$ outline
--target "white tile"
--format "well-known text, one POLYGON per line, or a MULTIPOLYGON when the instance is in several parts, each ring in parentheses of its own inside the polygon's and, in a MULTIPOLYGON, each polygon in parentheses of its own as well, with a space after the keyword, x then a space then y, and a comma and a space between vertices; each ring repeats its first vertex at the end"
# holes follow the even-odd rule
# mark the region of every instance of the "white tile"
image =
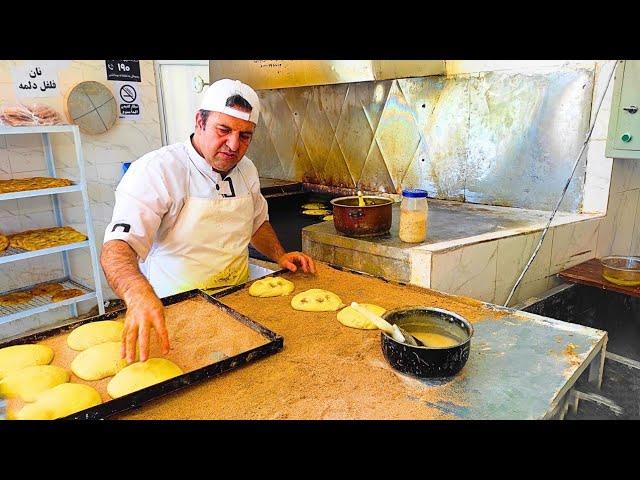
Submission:
POLYGON ((640 172, 638 172, 638 160, 632 159, 620 159, 616 158, 613 162, 613 166, 611 180, 611 193, 619 193, 640 188, 640 172))
MULTIPOLYGON (((5 148, 0 148, 0 179, 4 180, 12 178, 11 170, 10 166, 9 157, 9 151, 5 148)), ((1 135, 0 135, 3 139, 7 136, 1 135)), ((0 140, 1 144, 3 140, 0 140)))
POLYGON ((487 302, 493 302, 495 294, 497 246, 497 242, 487 242, 465 247, 442 254, 432 255, 431 288, 449 293, 467 296, 487 302))
MULTIPOLYGON (((46 165, 43 152, 41 147, 13 147, 10 145, 8 146, 9 154, 8 154, 11 171, 14 174, 30 172, 29 173, 46 170, 46 165)), ((21 135, 13 135, 17 137, 21 135)))
POLYGON ((53 210, 53 205, 50 196, 42 196, 38 197, 33 197, 21 199, 18 200, 18 207, 21 215, 26 215, 34 213, 49 212, 53 210))
POLYGON ((634 190, 625 192, 611 194, 606 218, 602 219, 598 238, 597 249, 597 256, 600 257, 608 255, 628 255, 631 250, 632 242, 637 215, 637 211, 640 195, 640 190, 634 190))
POLYGON ((42 228, 47 228, 55 226, 55 217, 53 212, 37 212, 39 213, 25 214, 21 215, 21 226, 23 230, 37 229, 42 228))
POLYGON ((420 286, 426 288, 431 288, 431 260, 432 256, 431 252, 417 249, 412 249, 410 252, 410 261, 411 265, 410 282, 411 284, 420 286))
POLYGON ((554 232, 551 258, 550 273, 555 273, 590 259, 596 257, 596 251, 600 219, 588 220, 572 224, 555 227, 554 232))
POLYGON ((612 173, 613 163, 613 159, 605 157, 605 153, 606 141, 590 141, 588 149, 582 213, 602 213, 606 212, 612 173))
POLYGON ((2 231, 2 219, 7 218, 13 218, 19 216, 19 209, 17 200, 13 199, 9 200, 0 201, 0 231, 2 231))
POLYGON ((522 303, 532 298, 540 298, 544 292, 548 291, 548 278, 541 279, 526 283, 519 286, 509 304, 511 306, 522 303))

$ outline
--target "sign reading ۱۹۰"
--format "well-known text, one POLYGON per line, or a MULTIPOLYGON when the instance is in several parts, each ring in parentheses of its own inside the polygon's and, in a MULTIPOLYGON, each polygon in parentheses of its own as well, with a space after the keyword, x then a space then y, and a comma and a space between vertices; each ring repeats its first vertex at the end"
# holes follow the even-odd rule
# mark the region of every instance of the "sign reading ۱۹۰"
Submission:
POLYGON ((139 60, 105 60, 107 80, 118 81, 141 82, 140 65, 139 60))
POLYGON ((44 61, 40 62, 28 62, 21 66, 11 68, 15 88, 18 98, 49 97, 59 95, 60 91, 58 84, 58 67, 51 62, 44 61))

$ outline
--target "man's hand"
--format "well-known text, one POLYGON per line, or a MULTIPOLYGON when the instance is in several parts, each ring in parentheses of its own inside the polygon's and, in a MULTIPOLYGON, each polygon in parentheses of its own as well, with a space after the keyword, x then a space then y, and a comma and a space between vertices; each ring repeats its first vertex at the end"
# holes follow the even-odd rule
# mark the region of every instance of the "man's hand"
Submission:
POLYGON ((126 359, 128 364, 135 361, 136 345, 138 343, 140 357, 140 361, 144 361, 148 359, 150 331, 152 327, 158 336, 163 354, 166 355, 169 351, 169 344, 168 333, 165 325, 164 308, 158 297, 152 292, 140 293, 134 296, 127 304, 127 311, 121 349, 121 357, 126 359))
POLYGON ((316 273, 315 265, 311 257, 301 252, 293 251, 295 252, 284 253, 278 260, 278 264, 282 267, 294 272, 298 270, 299 265, 305 273, 316 273))

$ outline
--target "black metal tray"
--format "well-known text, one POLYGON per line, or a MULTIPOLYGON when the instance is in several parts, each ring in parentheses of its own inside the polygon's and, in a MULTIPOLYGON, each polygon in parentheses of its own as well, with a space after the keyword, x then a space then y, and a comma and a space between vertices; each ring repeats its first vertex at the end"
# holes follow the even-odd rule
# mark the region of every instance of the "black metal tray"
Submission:
MULTIPOLYGON (((266 344, 221 360, 206 366, 123 396, 61 418, 62 419, 88 419, 93 420, 104 419, 119 413, 141 407, 145 403, 191 385, 202 380, 216 376, 265 356, 278 352, 283 348, 284 340, 282 336, 273 332, 211 296, 200 290, 192 290, 160 299, 165 307, 195 297, 202 297, 235 319, 269 340, 266 344)), ((14 337, 0 344, 0 348, 22 344, 35 343, 47 338, 70 331, 85 323, 112 319, 122 315, 126 308, 70 323, 47 330, 43 330, 24 337, 14 337)), ((233 290, 220 292, 214 296, 220 297, 239 289, 234 286, 233 290)))

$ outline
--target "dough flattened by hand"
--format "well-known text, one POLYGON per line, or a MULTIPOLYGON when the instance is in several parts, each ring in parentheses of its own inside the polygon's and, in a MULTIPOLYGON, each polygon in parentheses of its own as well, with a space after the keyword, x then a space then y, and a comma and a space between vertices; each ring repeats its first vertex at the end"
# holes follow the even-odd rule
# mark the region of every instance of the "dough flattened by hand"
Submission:
POLYGON ((161 382, 180 375, 184 372, 174 363, 164 358, 151 358, 143 362, 138 362, 130 364, 115 375, 110 381, 107 386, 107 391, 112 398, 117 398, 161 382))
POLYGON ((27 402, 33 402, 40 393, 56 386, 60 384, 68 382, 70 377, 68 372, 63 368, 53 365, 35 365, 11 372, 0 381, 0 394, 10 398, 14 398, 18 397, 27 402))
POLYGON ((296 310, 317 312, 330 311, 335 311, 344 306, 340 298, 332 292, 321 289, 309 289, 294 296, 291 301, 291 306, 296 310))
POLYGON ((266 297, 285 296, 290 294, 295 289, 294 284, 290 281, 280 277, 269 277, 255 281, 249 288, 249 295, 257 297, 266 297))
POLYGON ((19 420, 51 420, 67 416, 79 411, 89 408, 102 403, 101 397, 97 390, 87 385, 74 383, 63 383, 41 393, 37 397, 36 402, 25 405, 17 414, 16 418, 19 420))
POLYGON ((52 348, 44 345, 34 344, 27 344, 25 345, 16 345, 0 349, 0 379, 2 379, 8 374, 12 372, 29 366, 50 364, 54 356, 54 352, 52 348))
POLYGON ((67 338, 67 343, 70 348, 80 351, 85 350, 95 345, 107 342, 121 341, 124 326, 123 322, 107 320, 101 321, 91 322, 80 326, 72 331, 67 338))
MULTIPOLYGON (((347 327, 372 330, 378 328, 377 326, 365 317, 356 311, 349 305, 338 313, 337 316, 338 321, 347 327)), ((359 304, 376 315, 380 316, 386 312, 386 309, 376 305, 375 304, 359 304)))
POLYGON ((79 353, 71 363, 71 369, 75 375, 84 380, 90 381, 99 380, 116 374, 127 365, 126 359, 120 358, 122 342, 107 342, 95 345, 79 353))

